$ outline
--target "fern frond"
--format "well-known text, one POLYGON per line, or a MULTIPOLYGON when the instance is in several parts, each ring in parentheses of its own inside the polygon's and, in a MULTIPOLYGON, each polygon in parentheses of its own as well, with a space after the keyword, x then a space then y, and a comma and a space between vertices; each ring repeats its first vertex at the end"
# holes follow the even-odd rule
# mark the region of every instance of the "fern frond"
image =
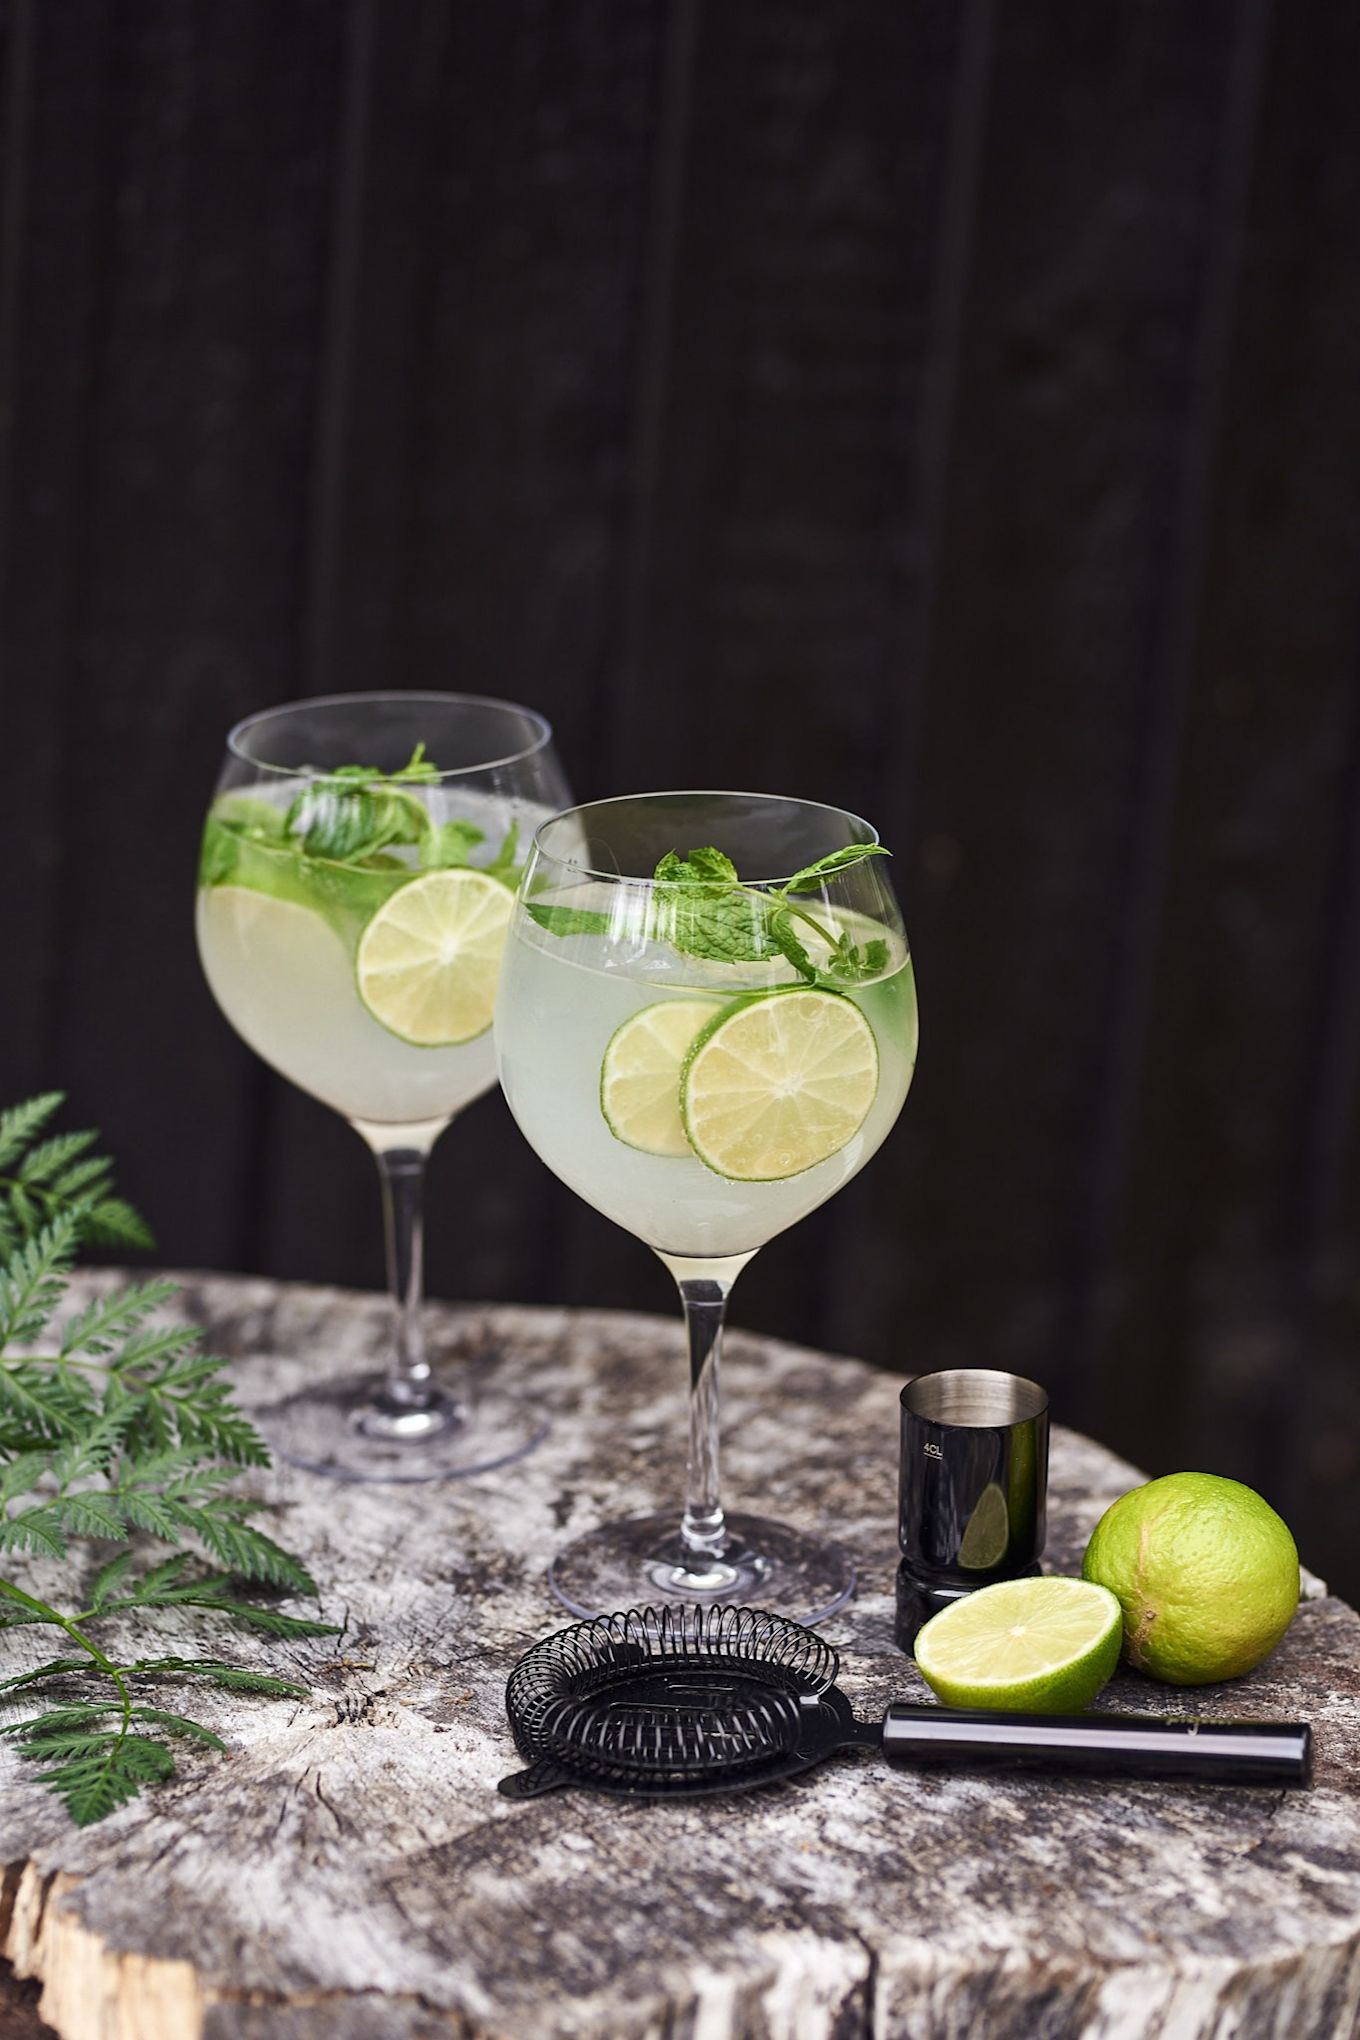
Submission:
POLYGON ((145 1222, 130 1203, 121 1197, 105 1197, 84 1208, 82 1229, 85 1237, 100 1245, 149 1250, 155 1246, 154 1237, 145 1222))
MULTIPOLYGON (((174 1773, 173 1754, 161 1743, 144 1737, 111 1733, 91 1736, 85 1748, 55 1764, 43 1766, 40 1775, 45 1785, 62 1799, 77 1826, 87 1826, 107 1816, 138 1793, 144 1784, 163 1780, 174 1773)), ((33 1751, 24 1750, 41 1762, 43 1755, 41 1740, 33 1751)))
POLYGON ((60 1277, 70 1269, 79 1235, 79 1221, 73 1212, 59 1215, 16 1249, 0 1272, 0 1349, 14 1343, 31 1342, 44 1330, 61 1296, 60 1277))
POLYGON ((308 1689, 294 1681, 210 1659, 188 1659, 177 1657, 140 1660, 128 1669, 138 1674, 179 1677, 190 1675, 204 1678, 211 1684, 226 1690, 256 1694, 267 1697, 302 1699, 308 1697, 308 1689))
MULTIPOLYGON (((56 1659, 0 1681, 0 1694, 11 1692, 23 1687, 51 1678, 63 1677, 78 1672, 88 1673, 91 1669, 91 1661, 87 1655, 64 1659, 56 1659)), ((9 1732, 11 1724, 0 1732, 9 1732)))
MULTIPOLYGON (((27 1185, 47 1183, 89 1149, 98 1136, 89 1130, 54 1135, 29 1149, 18 1166, 18 1180, 27 1185)), ((105 1172, 109 1164, 99 1160, 95 1166, 105 1172)))
POLYGON ((62 1335, 60 1350, 64 1357, 81 1352, 94 1357, 112 1352, 119 1341, 127 1339, 152 1311, 168 1302, 177 1292, 177 1285, 166 1281, 150 1281, 132 1285, 110 1296, 97 1298, 68 1321, 62 1335))
POLYGON ((0 1112, 0 1168, 7 1167, 27 1149, 41 1129, 65 1101, 65 1094, 60 1091, 51 1091, 0 1112))
POLYGON ((131 1710, 131 1718, 154 1723, 172 1734, 197 1741, 221 1753, 228 1747, 223 1740, 204 1725, 178 1714, 139 1704, 131 1710))

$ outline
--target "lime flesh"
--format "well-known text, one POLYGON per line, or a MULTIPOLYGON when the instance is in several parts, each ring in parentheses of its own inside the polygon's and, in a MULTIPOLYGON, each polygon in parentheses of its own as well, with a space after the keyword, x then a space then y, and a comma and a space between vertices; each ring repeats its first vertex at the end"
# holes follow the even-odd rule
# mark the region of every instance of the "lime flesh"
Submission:
POLYGON ((774 992, 735 1002, 718 1014, 700 1033, 685 1060, 680 1087, 682 1121, 692 1150, 715 1173, 736 1181, 780 1181, 813 1167, 845 1147, 863 1125, 878 1089, 879 1054, 872 1027, 848 996, 811 989, 774 992))
POLYGON ((699 999, 656 1002, 625 1020, 609 1040, 601 1068, 600 1100, 602 1113, 614 1137, 639 1150, 662 1157, 688 1156, 692 1152, 682 1119, 680 1105, 680 1078, 685 1056, 703 1027, 722 1009, 722 1001, 699 999))
POLYGON ((1300 1596, 1297 1547, 1285 1523, 1260 1495, 1240 1482, 1210 1474, 1180 1473, 1158 1478, 1124 1494, 1104 1513, 1091 1537, 1083 1562, 1083 1576, 1114 1591, 1123 1609, 1125 1655, 1135 1668, 1172 1685, 1198 1685, 1235 1677, 1255 1667, 1275 1648, 1292 1620, 1300 1596))
POLYGON ((1108 1590, 1084 1581, 1065 1577, 1040 1577, 996 1583, 959 1599, 925 1624, 915 1639, 915 1659, 924 1679, 944 1704, 952 1707, 1061 1714, 1079 1712, 1092 1702, 1114 1672, 1119 1655, 1123 1624, 1118 1600, 1108 1590))
POLYGON ((372 915, 359 940, 354 971, 360 998, 371 1015, 390 1032, 419 1047, 450 1046, 475 1038, 491 1026, 501 956, 513 907, 513 894, 504 884, 473 868, 430 872, 405 883, 372 915))

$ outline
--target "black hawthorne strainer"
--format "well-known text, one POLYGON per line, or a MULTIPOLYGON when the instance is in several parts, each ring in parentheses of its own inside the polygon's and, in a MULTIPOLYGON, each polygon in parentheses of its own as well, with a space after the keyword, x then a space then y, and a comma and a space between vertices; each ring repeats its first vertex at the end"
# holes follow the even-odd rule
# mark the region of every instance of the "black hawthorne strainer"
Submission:
POLYGON ((860 1722, 836 1684, 838 1655, 817 1633, 782 1617, 745 1607, 647 1608, 605 1616, 564 1629, 537 1645, 517 1664, 507 1684, 507 1709, 516 1744, 528 1767, 500 1781, 503 1794, 525 1798, 563 1786, 585 1786, 623 1796, 664 1799, 747 1789, 799 1774, 836 1750, 858 1746, 901 1761, 966 1768, 1006 1766, 1045 1771, 1232 1784, 1302 1785, 1308 1782, 1312 1738, 1306 1724, 1176 1721, 1098 1714, 1064 1717, 953 1711, 929 1705, 895 1704, 880 1722, 860 1722))

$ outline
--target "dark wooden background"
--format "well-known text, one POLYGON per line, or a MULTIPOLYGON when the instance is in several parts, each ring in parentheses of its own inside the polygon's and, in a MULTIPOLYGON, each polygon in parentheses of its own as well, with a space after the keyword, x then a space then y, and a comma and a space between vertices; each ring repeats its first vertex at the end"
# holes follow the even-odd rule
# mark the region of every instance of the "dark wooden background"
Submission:
MULTIPOLYGON (((0 618, 4 851, 0 1090, 66 1085, 77 1120, 101 1123, 171 1262, 377 1283, 380 1233, 371 1163, 349 1130, 258 1066, 218 1016, 198 976, 188 912, 199 819, 233 718, 303 692, 406 683, 506 694, 546 710, 581 795, 667 784, 751 783, 862 807, 893 845, 921 982, 924 1054, 902 1126, 870 1172, 742 1278, 741 1321, 905 1367, 992 1362, 1042 1376, 1062 1414, 1160 1471, 1189 1464, 1244 1476, 1285 1509, 1315 1565, 1360 1592, 1354 1497, 1360 1477, 1360 802, 1360 13, 1351 0, 1003 0, 230 0, 5 0, 0 7, 0 618)), ((550 1180, 493 1096, 448 1133, 433 1169, 431 1284, 440 1294, 667 1307, 660 1266, 550 1180)))

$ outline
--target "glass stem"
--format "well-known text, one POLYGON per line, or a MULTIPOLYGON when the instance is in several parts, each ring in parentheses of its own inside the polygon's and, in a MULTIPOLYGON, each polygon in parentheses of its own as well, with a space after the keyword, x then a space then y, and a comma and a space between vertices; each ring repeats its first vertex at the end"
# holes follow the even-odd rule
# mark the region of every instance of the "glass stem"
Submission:
POLYGON ((394 1348, 385 1388, 389 1401, 404 1410, 417 1411, 429 1408, 435 1399, 431 1385, 431 1372, 425 1349, 422 1319, 423 1275, 423 1196, 427 1155, 419 1149, 386 1149, 376 1153, 382 1188, 388 1272, 394 1307, 394 1348))
POLYGON ((719 1453, 719 1372, 722 1333, 730 1282, 704 1278, 681 1278, 677 1282, 684 1310, 690 1355, 689 1445, 685 1512, 682 1521, 682 1542, 697 1562, 721 1557, 728 1541, 720 1498, 719 1453))

